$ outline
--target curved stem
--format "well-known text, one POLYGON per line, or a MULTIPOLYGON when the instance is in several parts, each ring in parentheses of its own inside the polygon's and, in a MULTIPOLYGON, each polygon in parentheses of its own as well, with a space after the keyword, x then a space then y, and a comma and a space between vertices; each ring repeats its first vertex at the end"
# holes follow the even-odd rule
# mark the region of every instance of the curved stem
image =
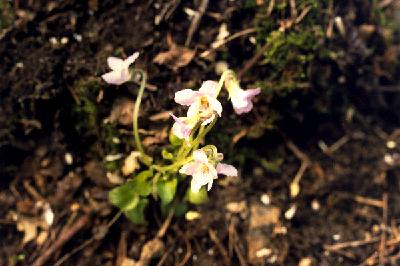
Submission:
POLYGON ((134 140, 136 148, 138 149, 141 154, 142 159, 143 163, 150 167, 151 164, 151 158, 145 153, 143 148, 141 142, 138 130, 138 118, 139 110, 145 87, 147 79, 147 77, 146 73, 142 70, 138 69, 134 69, 133 72, 137 72, 141 74, 141 81, 139 90, 135 103, 133 113, 133 128, 134 140))
POLYGON ((224 71, 221 76, 217 85, 217 94, 218 96, 223 86, 225 79, 230 75, 232 75, 236 80, 236 75, 234 71, 229 69, 228 69, 224 71))

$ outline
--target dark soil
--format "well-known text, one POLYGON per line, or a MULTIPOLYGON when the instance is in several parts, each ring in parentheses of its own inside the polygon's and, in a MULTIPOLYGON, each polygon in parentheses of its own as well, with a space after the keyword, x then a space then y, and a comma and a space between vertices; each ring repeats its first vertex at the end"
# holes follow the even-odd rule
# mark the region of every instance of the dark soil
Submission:
MULTIPOLYGON (((118 211, 108 202, 107 193, 113 187, 106 175, 108 169, 102 159, 116 148, 105 141, 111 136, 102 123, 110 115, 114 103, 135 97, 136 85, 110 86, 101 81, 100 75, 107 71, 106 58, 111 55, 127 56, 135 51, 141 52, 136 66, 147 71, 150 84, 157 88, 146 91, 143 101, 140 122, 141 129, 159 132, 170 124, 170 120, 150 121, 149 116, 174 108, 173 93, 207 79, 219 79, 214 70, 217 61, 226 60, 232 69, 240 71, 257 50, 247 36, 233 40, 207 61, 197 56, 186 66, 177 70, 151 62, 158 53, 168 50, 167 34, 179 45, 184 45, 190 23, 184 8, 196 9, 199 1, 73 1, 14 1, 9 12, 16 12, 12 23, 3 29, 0 45, 0 100, 0 265, 32 265, 56 246, 43 265, 58 265, 64 257, 63 265, 131 265, 126 258, 137 260, 144 244, 155 236, 163 219, 155 201, 147 212, 149 224, 141 226, 135 225, 122 216, 110 228, 106 226, 118 211), (39 226, 35 239, 23 245, 24 234, 16 226, 25 222, 38 224, 44 208, 38 202, 47 202, 54 213, 54 222, 49 229, 39 226), (75 229, 73 236, 57 247, 60 237, 75 229), (49 232, 39 244, 40 232, 49 232), (67 153, 74 159, 69 162, 67 153)), ((174 218, 162 240, 166 247, 161 255, 151 261, 151 265, 361 265, 400 265, 399 246, 400 186, 399 179, 400 149, 397 145, 400 135, 396 129, 400 122, 398 85, 392 85, 393 79, 379 79, 378 86, 368 87, 372 78, 354 74, 360 56, 352 54, 345 91, 341 96, 334 95, 325 104, 341 106, 329 113, 318 112, 313 106, 325 92, 317 86, 307 93, 296 92, 272 102, 282 118, 256 138, 246 137, 233 145, 232 137, 244 129, 254 129, 270 99, 266 96, 259 99, 254 112, 239 120, 226 105, 228 125, 215 128, 230 137, 227 141, 217 135, 210 138, 227 147, 241 167, 239 179, 221 179, 211 191, 208 204, 189 207, 202 215, 199 219, 188 221, 184 217, 174 218), (290 185, 304 160, 309 163, 300 182, 301 190, 297 197, 290 197, 290 185), (303 104, 297 108, 287 107, 294 98, 303 104)), ((211 1, 189 48, 201 51, 208 49, 218 33, 220 24, 226 21, 230 34, 252 27, 256 9, 243 9, 242 1, 211 1)), ((126 156, 133 147, 129 122, 110 129, 117 131, 122 142, 117 149, 126 156)), ((258 64, 242 75, 243 85, 253 84, 263 77, 266 70, 258 64)), ((348 5, 340 1, 338 14, 352 8, 362 12, 363 1, 349 1, 348 5)), ((160 141, 147 145, 148 150, 155 152, 167 141, 161 137, 160 141)), ((351 42, 334 44, 350 50, 351 42)), ((319 62, 318 68, 333 62, 319 62)), ((367 69, 373 64, 366 60, 367 69)), ((331 68, 338 70, 341 66, 336 65, 331 68)))

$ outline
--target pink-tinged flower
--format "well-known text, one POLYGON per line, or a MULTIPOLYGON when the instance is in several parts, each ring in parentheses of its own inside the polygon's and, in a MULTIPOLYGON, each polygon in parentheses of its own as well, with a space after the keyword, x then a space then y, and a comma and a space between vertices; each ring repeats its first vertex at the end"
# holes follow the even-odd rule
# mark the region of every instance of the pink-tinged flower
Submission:
POLYGON ((218 174, 222 174, 232 176, 237 176, 237 170, 233 166, 225 164, 219 163, 217 164, 217 168, 212 164, 204 151, 200 149, 193 152, 193 161, 183 165, 179 171, 180 173, 188 175, 192 175, 191 190, 197 194, 202 186, 207 185, 207 190, 211 189, 213 182, 213 180, 218 178, 218 174))
POLYGON ((252 99, 261 92, 260 88, 245 90, 241 89, 238 82, 236 81, 229 81, 228 84, 227 88, 231 99, 234 110, 237 114, 241 114, 249 112, 253 107, 252 99))
POLYGON ((221 103, 217 99, 217 89, 216 91, 217 82, 209 80, 203 83, 199 91, 194 91, 190 89, 186 89, 179 91, 175 93, 175 102, 182 105, 189 106, 187 114, 188 117, 199 116, 202 122, 202 125, 206 125, 212 122, 216 115, 215 114, 221 115, 222 111, 222 107, 221 103))
POLYGON ((102 75, 102 77, 107 83, 115 85, 120 85, 130 80, 131 76, 130 72, 129 71, 129 66, 138 58, 139 54, 140 53, 136 52, 130 56, 126 59, 124 60, 119 58, 113 57, 108 57, 107 60, 108 65, 111 69, 112 71, 102 75))
POLYGON ((186 139, 184 140, 189 141, 189 138, 192 130, 195 125, 196 125, 197 121, 193 119, 185 117, 177 117, 171 113, 172 114, 170 114, 175 121, 172 127, 172 131, 174 135, 181 139, 186 139))

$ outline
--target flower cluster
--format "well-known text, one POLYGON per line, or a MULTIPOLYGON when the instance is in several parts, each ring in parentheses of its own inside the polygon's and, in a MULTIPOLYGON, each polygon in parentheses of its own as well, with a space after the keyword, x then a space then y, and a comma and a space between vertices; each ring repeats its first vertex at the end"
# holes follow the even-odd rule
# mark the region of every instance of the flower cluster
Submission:
MULTIPOLYGON (((147 76, 144 71, 137 69, 129 70, 130 66, 138 57, 139 53, 134 53, 125 60, 114 57, 107 58, 108 66, 113 70, 101 76, 108 84, 120 85, 132 79, 132 73, 137 72, 141 74, 142 80, 133 112, 133 129, 135 145, 137 150, 133 152, 148 169, 136 174, 134 179, 129 180, 124 184, 110 191, 110 201, 117 206, 134 222, 144 222, 143 210, 148 202, 147 196, 151 194, 156 198, 160 198, 162 206, 169 206, 176 196, 178 183, 185 175, 192 176, 188 195, 201 195, 205 193, 204 185, 209 191, 219 174, 229 176, 237 176, 239 171, 233 166, 222 162, 224 154, 217 152, 215 145, 207 145, 200 147, 208 132, 212 129, 218 118, 222 116, 223 107, 218 98, 222 89, 226 89, 236 114, 243 114, 251 111, 253 107, 253 98, 260 93, 260 88, 245 90, 241 88, 234 72, 230 70, 225 71, 218 82, 210 80, 203 82, 199 90, 184 89, 175 93, 174 99, 176 103, 188 107, 186 116, 178 117, 171 113, 174 123, 171 129, 171 134, 182 141, 175 142, 171 140, 171 146, 162 151, 162 161, 170 160, 170 165, 161 165, 154 163, 154 159, 145 153, 140 140, 138 126, 138 114, 147 76)), ((136 167, 123 168, 124 175, 129 175, 132 171, 136 171, 136 167)), ((188 198, 189 202, 197 204, 198 200, 188 198)))
MULTIPOLYGON (((184 139, 188 141, 193 128, 200 122, 202 126, 210 124, 217 116, 221 117, 222 113, 222 106, 217 97, 219 93, 218 83, 214 81, 209 80, 204 82, 198 91, 194 91, 190 89, 185 89, 177 92, 174 99, 176 103, 186 106, 189 106, 186 117, 177 117, 172 114, 171 115, 175 121, 172 129, 174 134, 179 138, 184 139)), ((234 109, 237 114, 249 113, 253 107, 252 98, 260 93, 260 88, 245 90, 241 89, 235 77, 225 81, 226 87, 234 109)))

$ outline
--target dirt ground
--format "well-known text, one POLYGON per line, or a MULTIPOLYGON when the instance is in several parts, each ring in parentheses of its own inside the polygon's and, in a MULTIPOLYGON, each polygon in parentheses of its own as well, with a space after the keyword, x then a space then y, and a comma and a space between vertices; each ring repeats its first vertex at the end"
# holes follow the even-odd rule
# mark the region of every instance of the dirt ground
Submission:
MULTIPOLYGON (((115 216, 118 211, 108 201, 107 193, 115 184, 107 173, 111 165, 103 165, 105 156, 116 150, 109 140, 116 130, 121 141, 117 149, 126 156, 133 147, 129 113, 135 94, 136 85, 108 86, 99 77, 107 71, 106 58, 111 55, 127 56, 135 51, 141 52, 136 66, 145 70, 149 77, 149 85, 144 97, 140 117, 140 125, 146 148, 155 154, 167 141, 166 131, 172 122, 168 119, 154 119, 154 115, 170 110, 182 112, 172 101, 175 92, 207 79, 218 79, 216 72, 217 62, 224 61, 233 69, 240 72, 243 85, 253 85, 266 73, 264 66, 251 62, 259 48, 250 41, 256 9, 244 9, 245 1, 210 1, 199 25, 191 36, 188 12, 199 9, 200 1, 106 1, 42 0, 38 1, 10 1, 9 9, 2 8, 12 23, 3 27, 0 38, 0 195, 0 265, 137 265, 132 261, 149 254, 153 256, 146 261, 151 265, 400 265, 400 181, 399 87, 388 82, 398 79, 383 79, 381 87, 374 87, 362 75, 354 76, 356 69, 348 69, 348 96, 334 98, 329 104, 343 107, 340 112, 318 113, 311 106, 324 89, 312 88, 309 96, 294 92, 291 96, 273 102, 284 118, 255 138, 241 137, 240 132, 252 131, 263 114, 263 106, 269 102, 268 96, 259 98, 254 112, 240 121, 232 113, 226 116, 230 126, 216 127, 229 137, 224 139, 217 135, 211 138, 225 145, 240 163, 239 178, 221 178, 211 191, 207 204, 188 207, 193 217, 173 217, 166 225, 156 202, 152 202, 146 213, 148 220, 147 225, 135 225, 122 216, 115 216), (158 65, 153 58, 171 48, 171 41, 181 46, 188 42, 186 53, 196 52, 189 63, 177 55, 158 65), (222 23, 226 23, 230 32, 244 34, 218 48, 210 49, 222 23), (296 98, 304 100, 299 108, 286 107, 287 101, 296 98), (293 195, 293 178, 299 178, 300 190, 297 196, 293 195), (118 127, 99 126, 105 119, 114 120, 118 127), (201 53, 211 49, 212 55, 207 59, 201 58, 201 53), (161 238, 155 238, 164 223, 166 230, 161 238)), ((354 9, 363 1, 349 1, 354 9)))

